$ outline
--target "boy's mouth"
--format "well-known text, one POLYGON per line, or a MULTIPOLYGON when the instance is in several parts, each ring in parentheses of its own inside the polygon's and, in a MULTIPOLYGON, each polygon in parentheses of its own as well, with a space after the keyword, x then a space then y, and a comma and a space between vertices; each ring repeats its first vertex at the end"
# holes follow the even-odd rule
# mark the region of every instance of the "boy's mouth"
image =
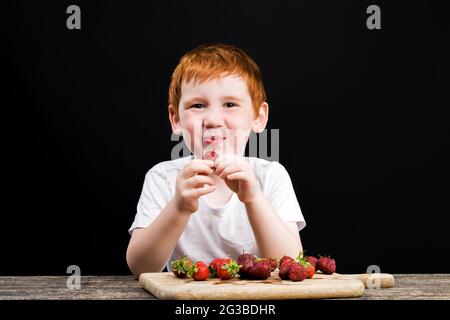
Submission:
POLYGON ((226 141, 226 137, 218 136, 210 136, 208 137, 203 139, 203 141, 204 143, 209 145, 210 144, 216 144, 224 141, 225 139, 226 141))

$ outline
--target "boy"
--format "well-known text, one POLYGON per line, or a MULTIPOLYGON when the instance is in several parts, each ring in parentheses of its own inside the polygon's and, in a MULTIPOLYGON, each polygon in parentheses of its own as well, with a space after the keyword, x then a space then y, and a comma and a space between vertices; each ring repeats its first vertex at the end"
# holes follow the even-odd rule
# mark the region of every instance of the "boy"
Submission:
POLYGON ((214 258, 229 256, 235 258, 244 251, 263 257, 281 258, 284 254, 295 257, 302 248, 299 232, 305 224, 289 175, 281 164, 257 158, 244 158, 245 148, 251 130, 257 133, 264 131, 268 118, 268 105, 259 69, 255 62, 241 49, 228 45, 201 45, 182 57, 172 76, 169 92, 169 119, 174 133, 182 136, 193 156, 162 162, 150 169, 146 175, 134 222, 129 230, 131 237, 127 252, 127 262, 134 275, 138 277, 142 272, 160 272, 175 259, 187 255, 194 261, 201 260, 208 264, 214 258))

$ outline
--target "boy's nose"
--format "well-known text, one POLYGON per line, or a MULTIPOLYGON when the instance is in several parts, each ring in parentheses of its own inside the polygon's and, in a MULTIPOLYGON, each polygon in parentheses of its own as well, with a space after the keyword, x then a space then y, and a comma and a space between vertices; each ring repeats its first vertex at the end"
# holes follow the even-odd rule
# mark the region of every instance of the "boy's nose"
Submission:
POLYGON ((203 125, 205 127, 218 127, 223 126, 224 120, 219 111, 214 110, 210 110, 207 114, 205 114, 203 125))

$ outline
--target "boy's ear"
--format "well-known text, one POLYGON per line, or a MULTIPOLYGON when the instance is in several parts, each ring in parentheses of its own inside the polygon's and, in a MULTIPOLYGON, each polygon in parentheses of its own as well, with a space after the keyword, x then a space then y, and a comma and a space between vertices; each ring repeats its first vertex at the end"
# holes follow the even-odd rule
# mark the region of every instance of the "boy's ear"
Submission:
POLYGON ((173 106, 172 104, 168 106, 169 120, 171 124, 172 130, 175 135, 177 135, 181 136, 182 134, 182 129, 180 125, 180 121, 178 112, 177 111, 173 106))
POLYGON ((252 130, 256 133, 260 133, 265 129, 268 119, 269 106, 268 106, 267 102, 263 102, 259 108, 257 113, 254 118, 253 123, 252 130))

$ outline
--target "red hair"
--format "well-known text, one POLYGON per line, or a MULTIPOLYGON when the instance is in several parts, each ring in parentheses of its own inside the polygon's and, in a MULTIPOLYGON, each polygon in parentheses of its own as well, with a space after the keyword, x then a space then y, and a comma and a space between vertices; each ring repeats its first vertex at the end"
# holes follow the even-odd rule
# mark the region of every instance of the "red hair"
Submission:
POLYGON ((260 71, 257 65, 253 59, 241 49, 235 46, 223 44, 203 44, 185 54, 180 60, 172 75, 169 91, 169 104, 173 105, 178 112, 179 103, 181 98, 181 85, 183 81, 189 82, 192 79, 201 82, 208 80, 213 80, 225 75, 235 75, 239 76, 246 82, 255 113, 257 112, 262 103, 266 101, 266 95, 260 71))

